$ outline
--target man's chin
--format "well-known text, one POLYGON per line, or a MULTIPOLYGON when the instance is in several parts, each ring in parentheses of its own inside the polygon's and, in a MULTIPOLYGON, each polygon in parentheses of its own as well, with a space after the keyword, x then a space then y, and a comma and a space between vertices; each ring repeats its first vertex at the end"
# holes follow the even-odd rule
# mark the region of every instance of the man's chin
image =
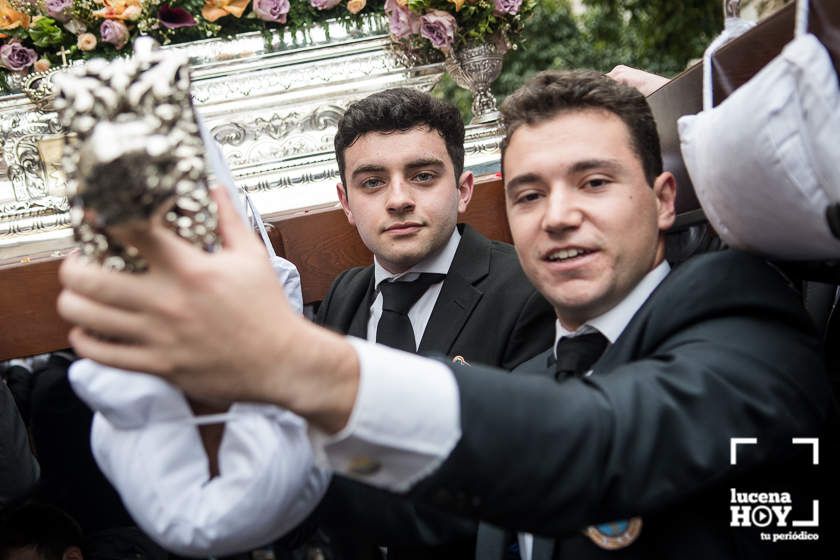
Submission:
POLYGON ((424 259, 427 253, 420 250, 406 250, 404 251, 384 253, 378 256, 378 261, 391 271, 397 273, 405 271, 424 259))
POLYGON ((568 293, 557 292, 555 297, 551 297, 555 294, 550 294, 546 297, 551 303, 562 322, 581 324, 603 313, 602 310, 609 309, 608 305, 604 301, 604 297, 599 294, 579 294, 571 297, 568 293))

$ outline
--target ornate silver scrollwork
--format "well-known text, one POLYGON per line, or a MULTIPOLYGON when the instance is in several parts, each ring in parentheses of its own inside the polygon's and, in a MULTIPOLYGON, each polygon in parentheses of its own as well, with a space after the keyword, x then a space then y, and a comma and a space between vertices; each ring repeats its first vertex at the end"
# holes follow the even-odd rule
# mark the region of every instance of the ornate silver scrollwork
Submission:
POLYGON ((93 60, 56 77, 57 95, 54 104, 63 125, 76 135, 68 138, 63 159, 63 166, 68 178, 68 190, 74 194, 71 216, 75 236, 85 255, 110 268, 141 272, 147 265, 135 248, 121 244, 109 234, 109 228, 129 225, 142 227, 155 213, 163 211, 165 222, 182 237, 209 251, 218 247, 216 206, 209 195, 202 142, 190 96, 190 71, 187 57, 157 50, 152 39, 142 38, 136 41, 134 57, 115 61, 93 60))
POLYGON ((724 18, 739 18, 741 10, 741 0, 723 0, 724 18))

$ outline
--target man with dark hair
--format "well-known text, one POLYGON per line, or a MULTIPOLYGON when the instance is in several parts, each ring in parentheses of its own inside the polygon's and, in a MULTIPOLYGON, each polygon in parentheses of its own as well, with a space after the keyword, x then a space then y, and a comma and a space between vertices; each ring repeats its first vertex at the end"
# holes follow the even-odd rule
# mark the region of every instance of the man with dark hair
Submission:
MULTIPOLYGON (((456 226, 457 215, 465 210, 473 191, 473 173, 464 171, 464 124, 456 107, 417 90, 396 87, 352 103, 339 122, 334 144, 342 183, 337 186, 337 195, 348 218, 374 256, 374 265, 345 271, 337 278, 319 308, 316 321, 335 330, 412 352, 441 354, 466 362, 492 364, 509 370, 537 354, 549 341, 553 310, 523 276, 511 246, 486 239, 467 225, 456 226), (398 299, 396 288, 428 283, 412 296, 415 302, 398 316, 388 298, 398 299), (399 337, 406 316, 407 334, 399 337)), ((316 514, 330 530, 333 553, 343 558, 379 557, 378 543, 388 545, 390 559, 427 558, 461 558, 473 555, 475 530, 472 522, 425 514, 399 499, 348 479, 336 478, 316 514)))
MULTIPOLYGON (((123 368, 155 372, 197 398, 267 401, 302 415, 315 430, 313 445, 337 472, 392 491, 407 493, 413 501, 499 525, 510 530, 547 536, 533 550, 524 536, 522 557, 559 558, 748 558, 791 557, 789 548, 765 539, 737 508, 760 495, 783 494, 793 511, 780 504, 781 524, 762 532, 786 534, 792 520, 814 521, 811 496, 797 487, 818 474, 810 446, 834 411, 817 338, 798 297, 778 271, 760 259, 733 250, 701 255, 671 272, 664 256, 664 232, 674 224, 675 180, 667 171, 649 179, 634 139, 656 134, 643 95, 594 72, 546 72, 504 102, 508 138, 503 158, 508 218, 523 270, 556 309, 556 345, 508 375, 496 369, 440 362, 341 337, 297 319, 284 308, 279 290, 268 291, 259 302, 231 295, 197 318, 183 310, 176 321, 130 296, 123 282, 75 259, 64 263, 59 310, 77 325, 70 337, 80 354, 123 368), (168 330, 165 340, 145 334, 149 324, 168 330), (617 111, 639 112, 633 130, 617 111), (234 345, 236 360, 216 347, 234 345), (189 342, 190 352, 170 343, 170 339, 189 342), (276 315, 259 314, 267 299, 276 315), (121 336, 103 340, 90 332, 121 336), (270 324, 255 326, 252 315, 270 324)), ((231 276, 231 263, 252 261, 257 247, 246 228, 226 227, 227 249, 220 256, 189 252, 215 279, 206 287, 177 266, 186 251, 175 236, 155 226, 150 234, 131 239, 152 262, 166 263, 166 273, 153 280, 157 287, 178 292, 187 308, 198 306, 231 276)), ((504 538, 479 550, 479 558, 501 557, 504 538)), ((223 224, 235 224, 229 201, 218 196, 223 224)), ((271 270, 264 266, 252 285, 264 288, 271 270)), ((806 557, 817 557, 817 544, 809 542, 806 557)))
POLYGON ((346 166, 345 150, 355 143, 358 138, 372 132, 406 132, 421 125, 425 126, 439 134, 444 142, 446 150, 453 165, 455 182, 461 182, 464 165, 464 147, 465 131, 462 118, 458 110, 454 105, 436 99, 430 95, 410 88, 393 88, 370 96, 349 106, 339 122, 334 140, 335 153, 342 183, 347 184, 345 172, 346 166))
POLYGON ((464 171, 464 125, 456 107, 413 89, 398 88, 374 94, 351 105, 339 123, 334 144, 342 181, 335 189, 345 213, 374 257, 374 265, 345 271, 336 280, 319 308, 317 322, 342 332, 413 352, 443 354, 453 358, 511 369, 535 355, 545 344, 546 326, 554 321, 551 308, 522 275, 512 246, 487 239, 466 225, 456 227, 457 216, 465 211, 473 192, 473 173, 464 171), (385 299, 399 299, 396 288, 414 284, 427 286, 413 295, 414 303, 398 318, 385 299), (411 327, 404 340, 397 335, 406 313, 411 327))

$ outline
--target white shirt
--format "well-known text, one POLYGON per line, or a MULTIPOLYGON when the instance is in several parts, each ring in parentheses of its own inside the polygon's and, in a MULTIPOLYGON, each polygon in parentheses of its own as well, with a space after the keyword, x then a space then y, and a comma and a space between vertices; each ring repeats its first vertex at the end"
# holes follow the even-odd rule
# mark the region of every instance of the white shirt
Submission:
MULTIPOLYGON (((320 501, 328 485, 332 473, 315 465, 304 419, 275 406, 235 403, 228 412, 215 418, 195 417, 182 392, 163 380, 145 374, 106 367, 87 359, 73 363, 69 376, 74 390, 95 412, 91 433, 91 449, 101 470, 118 491, 128 511, 143 530, 165 548, 185 556, 227 555, 271 542, 302 522, 320 501), (220 476, 210 479, 206 454, 195 425, 210 420, 227 422, 218 455, 220 476)), ((278 257, 272 257, 272 265, 292 305, 301 310, 300 279, 294 265, 278 257)))
MULTIPOLYGON (((404 492, 437 468, 453 450, 461 436, 458 386, 450 369, 441 363, 418 357, 404 355, 384 347, 353 341, 360 360, 360 386, 350 420, 344 430, 329 439, 312 430, 311 435, 318 459, 340 473, 389 490, 404 492)), ((557 321, 557 340, 564 336, 575 336, 598 329, 612 343, 619 337, 635 314, 670 271, 668 263, 664 261, 645 276, 620 303, 602 315, 592 319, 575 332, 568 331, 557 321)), ((524 559, 530 559, 533 541, 531 535, 522 533, 519 540, 524 559)))
MULTIPOLYGON (((376 341, 377 328, 382 312, 383 298, 380 287, 383 281, 413 281, 422 273, 437 273, 444 274, 448 273, 462 237, 456 227, 445 246, 436 253, 427 257, 406 271, 395 275, 386 270, 375 257, 374 262, 374 276, 376 295, 371 307, 367 330, 367 340, 376 341)), ((443 285, 443 281, 431 285, 410 309, 407 314, 413 328, 415 341, 419 345, 432 312, 443 285)))

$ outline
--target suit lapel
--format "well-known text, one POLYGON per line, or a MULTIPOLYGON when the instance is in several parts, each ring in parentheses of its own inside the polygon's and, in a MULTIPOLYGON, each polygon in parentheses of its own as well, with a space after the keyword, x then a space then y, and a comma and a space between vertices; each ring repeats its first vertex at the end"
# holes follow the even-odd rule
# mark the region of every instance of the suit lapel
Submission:
POLYGON ((355 311, 347 330, 347 334, 353 336, 364 339, 367 339, 368 323, 370 316, 370 309, 374 288, 374 280, 373 269, 371 268, 367 283, 366 290, 360 294, 362 296, 358 304, 354 306, 355 311))
POLYGON ((331 302, 327 314, 322 320, 323 325, 342 333, 366 339, 370 304, 370 300, 373 290, 373 266, 357 271, 349 271, 346 277, 338 281, 331 294, 331 302))
POLYGON ((463 225, 461 240, 429 320, 418 348, 419 353, 435 352, 448 354, 467 320, 484 293, 474 285, 489 274, 490 258, 490 242, 478 234, 468 226, 463 225))
POLYGON ((671 331, 663 327, 661 322, 651 320, 653 312, 658 308, 671 309, 672 305, 657 305, 654 301, 666 291, 674 276, 673 270, 656 288, 633 316, 614 343, 609 345, 601 358, 595 364, 593 368, 604 371, 609 371, 623 364, 634 360, 638 356, 646 354, 648 349, 656 346, 664 334, 671 331))

